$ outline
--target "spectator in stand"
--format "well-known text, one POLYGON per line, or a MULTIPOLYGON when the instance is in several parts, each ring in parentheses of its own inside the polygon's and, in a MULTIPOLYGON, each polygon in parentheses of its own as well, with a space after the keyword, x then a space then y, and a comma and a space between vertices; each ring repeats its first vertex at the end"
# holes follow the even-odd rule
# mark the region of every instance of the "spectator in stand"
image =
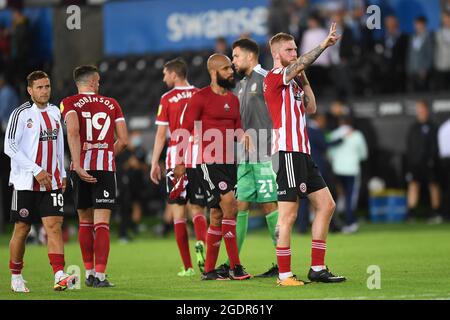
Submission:
POLYGON ((435 89, 440 90, 450 90, 450 11, 442 12, 442 26, 435 34, 434 66, 436 71, 434 85, 435 83, 435 89))
POLYGON ((19 104, 19 100, 17 94, 12 86, 8 84, 7 80, 4 74, 0 74, 0 127, 3 127, 5 129, 11 113, 19 104))
POLYGON ((380 78, 378 82, 381 86, 382 92, 387 93, 405 92, 405 61, 408 44, 408 39, 407 35, 402 33, 400 29, 397 17, 393 15, 390 15, 385 17, 384 21, 385 33, 381 43, 378 44, 377 48, 379 48, 381 56, 379 67, 379 72, 380 78))
POLYGON ((12 70, 14 70, 13 77, 14 75, 13 85, 20 88, 20 96, 26 96, 26 89, 23 84, 23 80, 28 73, 28 62, 31 55, 31 31, 28 18, 23 14, 20 6, 18 6, 13 8, 12 12, 13 14, 11 34, 11 48, 12 70))
POLYGON ((7 64, 10 58, 10 39, 7 28, 5 26, 1 25, 0 26, 0 70, 6 70, 7 68, 7 64))
POLYGON ((344 23, 345 11, 338 9, 331 14, 331 20, 337 23, 337 33, 341 35, 341 40, 334 46, 330 48, 330 58, 332 66, 332 70, 330 74, 335 91, 335 96, 339 99, 345 99, 352 95, 352 71, 350 67, 353 56, 354 56, 353 51, 355 44, 351 29, 344 23))
POLYGON ((220 53, 226 55, 230 57, 231 55, 231 50, 225 38, 223 37, 219 37, 216 39, 214 51, 216 53, 220 53))
POLYGON ((428 82, 433 60, 433 40, 431 35, 427 29, 427 20, 423 15, 415 19, 414 24, 415 33, 410 37, 407 54, 407 64, 406 68, 408 79, 408 91, 411 92, 424 91, 428 89, 428 82))
POLYGON ((352 31, 353 47, 353 54, 351 60, 351 66, 353 78, 353 92, 360 94, 370 94, 374 90, 373 77, 374 72, 372 59, 374 44, 372 32, 367 26, 366 8, 361 1, 356 1, 353 7, 349 9, 347 22, 348 26, 352 31))
MULTIPOLYGON (((324 91, 324 87, 328 84, 328 75, 331 62, 330 50, 325 50, 308 69, 308 76, 310 81, 314 88, 316 95, 320 95, 324 91)), ((329 32, 322 25, 321 19, 316 13, 308 17, 308 29, 304 32, 300 48, 300 54, 304 54, 316 48, 320 43, 320 39, 326 38, 329 32)))
POLYGON ((288 0, 271 0, 269 5, 268 24, 268 38, 280 32, 289 33, 290 17, 290 11, 289 13, 290 6, 288 0))
POLYGON ((296 38, 296 43, 300 43, 303 36, 304 31, 308 28, 307 21, 309 16, 313 13, 313 9, 311 5, 309 0, 293 0, 291 7, 290 22, 289 29, 289 33, 296 38))

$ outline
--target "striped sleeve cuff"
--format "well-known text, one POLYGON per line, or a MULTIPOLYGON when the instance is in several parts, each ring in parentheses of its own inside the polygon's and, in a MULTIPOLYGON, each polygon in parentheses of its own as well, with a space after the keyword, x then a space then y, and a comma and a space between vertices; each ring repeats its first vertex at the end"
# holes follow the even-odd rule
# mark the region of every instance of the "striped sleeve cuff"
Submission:
POLYGON ((44 169, 39 166, 37 164, 33 169, 33 175, 36 176, 44 169))

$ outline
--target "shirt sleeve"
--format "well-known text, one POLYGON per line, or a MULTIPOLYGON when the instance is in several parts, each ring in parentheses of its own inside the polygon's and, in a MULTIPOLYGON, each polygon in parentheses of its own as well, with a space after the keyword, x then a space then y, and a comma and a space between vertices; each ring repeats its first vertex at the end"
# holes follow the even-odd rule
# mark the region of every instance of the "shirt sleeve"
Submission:
POLYGON ((61 123, 61 118, 57 121, 59 121, 59 129, 57 141, 58 149, 57 157, 57 161, 58 161, 61 174, 61 178, 66 178, 67 174, 66 175, 64 156, 64 134, 63 129, 61 123))
POLYGON ((123 121, 125 121, 125 120, 122 109, 119 103, 115 100, 114 101, 116 107, 115 110, 115 123, 123 121))
POLYGON ((285 78, 286 68, 280 68, 274 70, 267 75, 264 81, 267 89, 270 91, 278 91, 282 89, 283 87, 288 85, 285 80, 287 80, 285 78))
POLYGON ((64 123, 68 114, 72 112, 76 112, 73 105, 69 99, 65 99, 61 101, 60 106, 60 111, 64 120, 64 123))
POLYGON ((158 108, 157 115, 155 123, 157 125, 163 125, 167 126, 169 125, 168 108, 168 104, 167 100, 163 97, 162 97, 158 108))
POLYGON ((201 118, 204 103, 201 95, 197 93, 190 99, 187 105, 183 116, 183 120, 181 124, 181 128, 188 130, 190 133, 193 130, 195 121, 200 120, 201 118))
POLYGON ((25 155, 25 153, 21 150, 19 146, 21 141, 23 137, 24 121, 21 115, 17 116, 17 110, 12 113, 9 119, 8 123, 5 137, 4 150, 6 154, 20 166, 23 170, 27 171, 32 172, 34 176, 38 175, 43 169, 25 155))
MULTIPOLYGON (((237 116, 235 120, 235 130, 240 129, 242 129, 241 118, 240 112, 237 113, 237 116)), ((238 98, 236 97, 235 96, 237 108, 238 111, 240 110, 240 103, 238 98)))

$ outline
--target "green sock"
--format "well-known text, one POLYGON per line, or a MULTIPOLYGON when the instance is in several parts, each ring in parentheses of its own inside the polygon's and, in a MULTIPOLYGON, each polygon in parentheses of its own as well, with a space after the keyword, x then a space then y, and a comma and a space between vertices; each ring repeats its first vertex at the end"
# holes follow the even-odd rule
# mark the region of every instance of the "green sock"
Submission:
MULTIPOLYGON (((238 248, 238 252, 240 253, 242 247, 246 236, 247 234, 248 224, 248 220, 249 210, 244 210, 246 211, 239 211, 237 215, 236 224, 236 237, 238 248)), ((227 259, 226 264, 229 265, 229 259, 227 259)))
POLYGON ((278 217, 278 210, 276 210, 270 213, 271 214, 266 215, 266 221, 268 226, 269 232, 273 242, 273 243, 276 248, 276 242, 275 231, 277 223, 278 217))

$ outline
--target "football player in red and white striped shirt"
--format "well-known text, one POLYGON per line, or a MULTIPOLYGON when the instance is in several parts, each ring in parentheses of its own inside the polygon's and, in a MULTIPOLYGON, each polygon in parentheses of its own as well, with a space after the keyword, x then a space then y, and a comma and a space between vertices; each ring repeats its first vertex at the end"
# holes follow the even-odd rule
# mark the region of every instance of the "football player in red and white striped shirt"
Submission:
POLYGON ((9 183, 14 186, 11 210, 11 221, 15 222, 14 230, 10 244, 10 269, 12 274, 11 287, 14 292, 29 292, 21 273, 23 266, 23 260, 25 249, 25 241, 30 230, 31 224, 41 219, 47 235, 48 256, 55 275, 54 289, 60 291, 75 285, 76 277, 72 275, 67 275, 64 271, 65 264, 63 239, 61 230, 64 212, 64 199, 63 195, 66 185, 66 174, 64 166, 64 139, 61 124, 61 116, 57 107, 49 103, 51 89, 49 76, 42 71, 34 71, 27 77, 28 85, 27 89, 33 103, 27 102, 14 110, 9 119, 5 140, 5 152, 11 159, 11 171, 9 183))
POLYGON ((158 126, 152 155, 150 178, 154 183, 159 184, 161 177, 161 169, 159 165, 159 159, 164 146, 168 128, 172 137, 169 142, 166 157, 166 181, 168 197, 167 204, 173 219, 176 239, 183 263, 183 269, 177 275, 182 276, 191 276, 195 274, 192 266, 186 222, 186 214, 185 207, 188 199, 193 218, 194 228, 197 242, 196 247, 197 264, 203 273, 205 258, 204 254, 207 228, 207 221, 204 213, 206 204, 205 193, 195 170, 198 147, 194 142, 190 141, 186 155, 187 170, 183 179, 176 182, 173 173, 176 163, 176 141, 173 133, 180 128, 187 103, 198 90, 196 87, 189 85, 187 78, 187 66, 185 62, 179 59, 174 59, 166 63, 163 69, 164 76, 163 80, 171 90, 164 94, 161 99, 155 124, 158 126))
POLYGON ((272 145, 273 157, 273 167, 277 174, 279 216, 277 226, 277 246, 276 250, 279 269, 279 278, 276 282, 282 286, 302 286, 304 282, 296 279, 291 270, 290 234, 297 215, 299 199, 307 197, 315 210, 316 215, 312 228, 312 255, 311 267, 307 277, 312 281, 325 282, 338 282, 345 281, 344 277, 336 276, 331 273, 326 266, 324 260, 326 249, 326 241, 329 225, 335 206, 334 201, 317 167, 310 156, 310 145, 306 128, 306 113, 316 113, 316 104, 314 94, 309 83, 304 70, 314 62, 326 48, 335 44, 340 38, 336 33, 336 24, 332 23, 328 36, 321 44, 311 51, 298 58, 296 45, 293 36, 281 32, 270 39, 270 47, 275 66, 267 75, 264 82, 264 95, 273 123, 272 145))
POLYGON ((97 287, 109 287, 113 285, 104 277, 109 254, 110 242, 109 227, 111 212, 116 203, 116 172, 115 156, 127 146, 128 138, 126 123, 119 103, 113 98, 102 96, 98 94, 100 76, 95 66, 80 66, 74 69, 73 77, 78 89, 78 94, 65 98, 61 103, 60 108, 66 124, 68 141, 72 159, 71 169, 73 170, 71 176, 75 198, 75 203, 79 217, 79 240, 86 272, 86 285, 97 287))

